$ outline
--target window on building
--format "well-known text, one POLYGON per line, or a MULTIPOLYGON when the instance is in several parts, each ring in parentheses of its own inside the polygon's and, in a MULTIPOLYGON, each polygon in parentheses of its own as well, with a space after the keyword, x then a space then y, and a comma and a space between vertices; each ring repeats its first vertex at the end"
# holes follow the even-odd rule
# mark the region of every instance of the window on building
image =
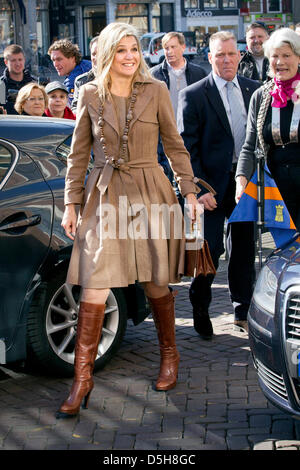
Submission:
POLYGON ((218 32, 219 28, 218 30, 218 26, 208 26, 207 31, 209 36, 217 32, 218 32))
POLYGON ((169 32, 173 30, 174 30, 174 17, 173 4, 169 3, 162 3, 160 4, 161 12, 161 30, 165 32, 169 32))
POLYGON ((57 0, 50 0, 49 7, 49 14, 50 36, 50 42, 59 39, 69 39, 74 43, 78 43, 78 38, 75 34, 75 9, 63 4, 57 0))
POLYGON ((187 27, 189 31, 193 31, 195 34, 196 46, 199 48, 206 46, 208 35, 206 34, 206 30, 205 26, 199 26, 193 27, 195 26, 191 27, 187 27))
POLYGON ((184 8, 187 9, 195 9, 199 8, 199 4, 198 0, 184 0, 184 8))
POLYGON ((268 0, 268 12, 280 12, 281 10, 281 0, 268 0))
POLYGON ((220 27, 220 31, 229 31, 229 32, 234 34, 237 38, 238 32, 238 26, 236 25, 222 25, 221 23, 220 27))
POLYGON ((262 0, 251 0, 253 1, 248 1, 248 3, 249 9, 251 13, 262 13, 263 9, 262 11, 263 4, 262 6, 262 0))
POLYGON ((37 40, 38 54, 42 57, 47 54, 48 49, 50 45, 49 40, 50 33, 49 32, 49 19, 48 10, 41 7, 41 3, 39 0, 36 2, 37 8, 37 40))
POLYGON ((98 35, 106 25, 106 9, 105 5, 96 5, 92 7, 84 7, 83 11, 84 29, 84 54, 89 57, 90 53, 89 44, 92 38, 98 35))
POLYGON ((6 46, 14 43, 15 41, 14 15, 14 11, 11 2, 6 0, 0 0, 0 56, 3 57, 3 52, 6 46))
POLYGON ((130 3, 126 4, 122 3, 116 4, 116 11, 115 15, 116 21, 128 23, 133 25, 137 30, 140 35, 147 33, 149 30, 149 13, 148 4, 144 4, 130 3))
POLYGON ((237 8, 237 0, 223 0, 223 8, 237 8))
POLYGON ((219 4, 218 6, 219 1, 217 0, 204 0, 204 8, 210 9, 214 8, 218 8, 219 4))
POLYGON ((160 24, 160 4, 157 2, 153 4, 152 9, 152 32, 159 32, 161 31, 160 24))

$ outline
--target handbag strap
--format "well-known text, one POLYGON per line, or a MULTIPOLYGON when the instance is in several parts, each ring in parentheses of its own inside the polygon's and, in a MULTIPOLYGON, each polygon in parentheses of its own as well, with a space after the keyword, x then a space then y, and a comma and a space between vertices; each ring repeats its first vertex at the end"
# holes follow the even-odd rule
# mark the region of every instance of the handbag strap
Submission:
POLYGON ((204 187, 210 192, 214 195, 216 195, 217 194, 215 190, 212 187, 212 186, 207 183, 207 182, 200 178, 196 177, 195 176, 194 181, 195 183, 199 183, 204 187))

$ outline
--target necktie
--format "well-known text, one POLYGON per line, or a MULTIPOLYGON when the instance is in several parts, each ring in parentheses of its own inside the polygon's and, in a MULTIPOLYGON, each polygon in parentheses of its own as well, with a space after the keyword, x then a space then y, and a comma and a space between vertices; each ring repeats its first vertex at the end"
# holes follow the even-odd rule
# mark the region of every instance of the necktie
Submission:
POLYGON ((246 130, 246 123, 242 115, 241 106, 237 93, 237 89, 236 85, 232 82, 227 82, 226 86, 227 88, 227 97, 230 108, 232 128, 232 132, 234 140, 234 146, 235 154, 233 160, 236 162, 239 156, 242 147, 245 140, 246 130))

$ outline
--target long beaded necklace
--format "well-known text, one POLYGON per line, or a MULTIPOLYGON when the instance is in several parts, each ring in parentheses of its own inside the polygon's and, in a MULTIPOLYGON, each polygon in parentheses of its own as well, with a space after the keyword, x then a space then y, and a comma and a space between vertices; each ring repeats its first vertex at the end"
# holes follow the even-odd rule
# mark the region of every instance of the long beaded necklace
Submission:
POLYGON ((104 104, 100 104, 100 116, 98 122, 100 130, 100 141, 106 161, 115 168, 119 169, 125 162, 125 157, 127 149, 128 143, 128 137, 129 127, 130 123, 133 118, 133 111, 135 104, 137 96, 138 88, 137 84, 135 84, 131 94, 130 101, 126 118, 125 126, 121 140, 121 150, 120 155, 118 159, 112 156, 109 156, 107 152, 106 141, 103 128, 104 123, 103 114, 104 108, 104 104))

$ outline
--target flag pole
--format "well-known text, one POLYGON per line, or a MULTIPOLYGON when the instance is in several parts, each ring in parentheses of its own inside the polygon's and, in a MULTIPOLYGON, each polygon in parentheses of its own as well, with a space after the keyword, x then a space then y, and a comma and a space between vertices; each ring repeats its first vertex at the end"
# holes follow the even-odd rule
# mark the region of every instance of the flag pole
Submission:
POLYGON ((258 215, 257 219, 258 237, 258 248, 259 268, 262 269, 262 238, 264 223, 264 164, 265 162, 264 153, 258 146, 255 152, 256 156, 257 172, 257 199, 258 215))

